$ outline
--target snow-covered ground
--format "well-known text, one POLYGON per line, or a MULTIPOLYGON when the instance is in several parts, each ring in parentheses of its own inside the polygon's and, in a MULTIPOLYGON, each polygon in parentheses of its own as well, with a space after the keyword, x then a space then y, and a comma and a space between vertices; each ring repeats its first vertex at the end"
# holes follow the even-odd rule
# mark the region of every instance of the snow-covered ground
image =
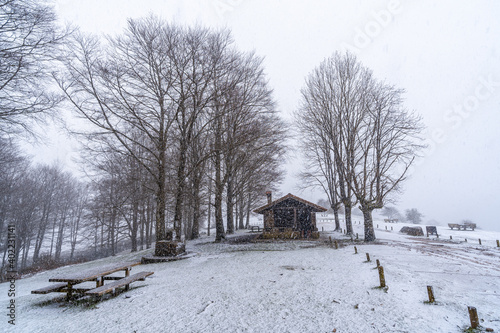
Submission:
MULTIPOLYGON (((130 291, 97 303, 83 301, 66 304, 59 294, 33 295, 29 291, 49 285, 49 277, 65 272, 72 272, 112 262, 128 261, 149 254, 151 250, 132 254, 128 253, 83 264, 59 268, 16 281, 16 326, 8 325, 9 283, 0 284, 0 308, 4 309, 0 325, 0 332, 251 332, 461 332, 470 325, 467 306, 476 306, 483 329, 491 328, 500 333, 500 248, 496 247, 496 240, 500 238, 500 233, 483 231, 458 231, 438 226, 439 238, 411 237, 397 233, 404 224, 388 224, 378 221, 377 240, 374 244, 353 243, 344 235, 333 232, 331 223, 319 224, 319 229, 324 231, 319 241, 286 241, 272 243, 214 244, 212 237, 187 243, 187 249, 192 255, 189 259, 173 262, 135 266, 132 272, 154 271, 154 275, 141 282, 134 283, 130 291), (378 271, 374 267, 378 258, 385 271, 387 290, 379 289, 378 271), (427 304, 427 285, 433 286, 437 304, 427 304), (340 248, 336 250, 328 246, 329 236, 339 240, 340 248), (371 256, 372 262, 366 262, 366 252, 371 256), (354 255, 354 245, 359 251, 354 255), (477 244, 480 237, 483 245, 477 244)), ((354 230, 362 240, 363 225, 355 223, 354 230)))

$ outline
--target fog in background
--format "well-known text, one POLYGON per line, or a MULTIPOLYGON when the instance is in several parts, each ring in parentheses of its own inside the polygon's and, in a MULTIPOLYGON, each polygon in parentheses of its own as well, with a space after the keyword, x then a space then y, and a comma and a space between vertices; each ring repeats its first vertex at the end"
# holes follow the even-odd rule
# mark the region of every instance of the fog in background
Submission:
MULTIPOLYGON (((500 2, 494 1, 284 1, 236 0, 192 1, 144 0, 140 1, 116 0, 96 1, 58 0, 53 3, 61 20, 80 27, 82 31, 99 34, 120 34, 127 25, 127 18, 136 18, 154 14, 172 22, 230 29, 238 49, 255 50, 256 54, 265 57, 264 65, 279 108, 285 119, 293 122, 291 114, 297 108, 305 78, 323 60, 335 52, 348 50, 355 54, 363 65, 373 70, 375 77, 406 90, 406 107, 421 115, 427 128, 424 134, 428 147, 412 168, 410 177, 404 184, 404 190, 394 205, 402 212, 408 208, 416 208, 424 214, 423 222, 454 223, 469 218, 485 229, 500 230, 500 220, 496 213, 499 204, 500 174, 500 23, 500 2)), ((50 141, 27 148, 37 161, 49 163, 55 160, 69 169, 77 169, 72 159, 77 155, 78 144, 54 126, 43 129, 50 141)), ((294 193, 314 202, 327 197, 318 190, 300 191, 297 187, 302 158, 292 140, 286 167, 288 173, 280 194, 294 193)))

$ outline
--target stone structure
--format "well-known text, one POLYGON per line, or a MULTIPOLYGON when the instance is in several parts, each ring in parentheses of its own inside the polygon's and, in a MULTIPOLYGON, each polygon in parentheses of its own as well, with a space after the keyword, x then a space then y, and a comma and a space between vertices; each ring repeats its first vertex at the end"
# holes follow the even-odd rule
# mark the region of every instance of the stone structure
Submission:
POLYGON ((185 253, 185 244, 180 242, 165 240, 161 240, 163 241, 158 241, 156 242, 155 251, 155 256, 163 257, 167 257, 176 256, 185 253))
POLYGON ((424 233, 422 228, 418 226, 419 227, 408 227, 406 226, 401 228, 400 233, 404 233, 413 236, 424 236, 424 233))
POLYGON ((266 192, 268 203, 265 205, 253 211, 256 213, 263 214, 264 224, 264 232, 293 232, 297 233, 302 237, 309 237, 311 233, 317 231, 316 222, 316 212, 325 212, 327 209, 300 198, 289 193, 285 196, 272 202, 272 196, 271 192, 266 192))

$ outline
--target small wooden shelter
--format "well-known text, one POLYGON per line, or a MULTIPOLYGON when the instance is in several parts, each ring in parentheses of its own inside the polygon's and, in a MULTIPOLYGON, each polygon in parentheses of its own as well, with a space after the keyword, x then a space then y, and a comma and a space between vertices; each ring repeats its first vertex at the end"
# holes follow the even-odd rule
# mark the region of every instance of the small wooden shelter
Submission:
POLYGON ((271 192, 266 192, 268 203, 265 205, 253 211, 256 213, 263 214, 264 222, 264 231, 271 232, 287 232, 291 231, 300 232, 301 237, 308 237, 312 231, 317 231, 316 222, 316 212, 325 212, 327 209, 300 198, 289 193, 285 196, 274 201, 272 201, 272 196, 271 192))

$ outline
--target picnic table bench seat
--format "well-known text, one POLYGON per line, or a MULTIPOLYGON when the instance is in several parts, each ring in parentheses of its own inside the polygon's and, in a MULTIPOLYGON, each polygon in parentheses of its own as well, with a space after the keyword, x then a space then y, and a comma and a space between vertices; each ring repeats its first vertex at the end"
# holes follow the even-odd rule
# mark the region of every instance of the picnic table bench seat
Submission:
POLYGON ((154 272, 141 272, 122 278, 111 283, 106 284, 97 288, 89 290, 84 294, 92 296, 101 296, 107 293, 115 293, 116 288, 125 287, 125 290, 128 290, 129 284, 136 281, 144 281, 147 276, 154 274, 154 272))
POLYGON ((257 225, 253 225, 255 226, 250 226, 251 233, 252 232, 256 231, 255 230, 256 228, 257 232, 260 232, 261 227, 257 225))
POLYGON ((47 294, 53 292, 58 292, 67 287, 67 283, 58 283, 46 287, 31 291, 32 294, 47 294))

